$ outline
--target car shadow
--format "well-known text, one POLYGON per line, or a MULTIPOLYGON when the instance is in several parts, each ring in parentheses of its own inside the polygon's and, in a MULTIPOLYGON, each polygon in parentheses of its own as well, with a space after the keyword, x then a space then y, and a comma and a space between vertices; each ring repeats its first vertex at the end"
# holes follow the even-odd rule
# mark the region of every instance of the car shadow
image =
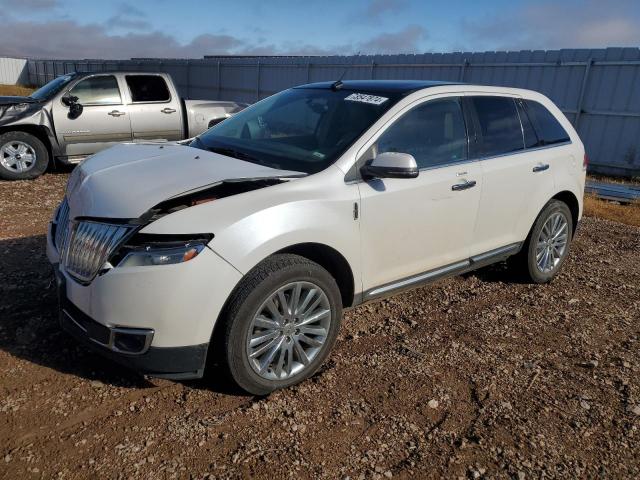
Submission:
POLYGON ((530 283, 520 274, 510 269, 507 262, 504 261, 462 274, 462 278, 469 278, 474 276, 483 282, 492 283, 499 283, 522 284, 530 283))
MULTIPOLYGON (((143 388, 156 387, 150 379, 107 360, 78 343, 60 327, 58 320, 58 302, 54 275, 45 253, 46 239, 44 235, 0 240, 0 349, 15 357, 67 374, 116 386, 143 388)), ((193 388, 203 388, 230 395, 243 394, 227 378, 218 371, 219 367, 213 364, 203 380, 181 382, 193 388)))

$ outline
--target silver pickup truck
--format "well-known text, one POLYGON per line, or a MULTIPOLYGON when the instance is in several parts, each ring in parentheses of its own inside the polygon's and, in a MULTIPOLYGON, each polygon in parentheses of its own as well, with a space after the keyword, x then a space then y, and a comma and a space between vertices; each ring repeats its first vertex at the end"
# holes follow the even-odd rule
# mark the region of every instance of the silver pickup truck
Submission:
POLYGON ((195 136, 244 108, 245 104, 232 102, 180 99, 170 75, 161 73, 123 72, 102 72, 98 73, 74 73, 57 77, 27 97, 0 97, 0 178, 11 180, 32 179, 43 173, 52 159, 65 164, 78 163, 86 157, 112 145, 123 142, 157 140, 175 141, 195 136))

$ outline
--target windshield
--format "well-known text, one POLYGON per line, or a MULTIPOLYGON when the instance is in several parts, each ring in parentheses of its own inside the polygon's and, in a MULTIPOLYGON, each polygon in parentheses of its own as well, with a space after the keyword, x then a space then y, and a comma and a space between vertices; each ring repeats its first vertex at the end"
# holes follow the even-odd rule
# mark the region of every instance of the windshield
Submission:
POLYGON ((191 146, 208 150, 278 169, 291 170, 312 174, 327 168, 368 128, 398 100, 397 94, 363 92, 310 88, 294 88, 272 96, 238 113, 207 131, 195 139, 191 146))
POLYGON ((30 97, 37 100, 45 100, 50 98, 59 92, 73 79, 73 75, 64 75, 60 76, 49 82, 42 87, 31 94, 30 97))

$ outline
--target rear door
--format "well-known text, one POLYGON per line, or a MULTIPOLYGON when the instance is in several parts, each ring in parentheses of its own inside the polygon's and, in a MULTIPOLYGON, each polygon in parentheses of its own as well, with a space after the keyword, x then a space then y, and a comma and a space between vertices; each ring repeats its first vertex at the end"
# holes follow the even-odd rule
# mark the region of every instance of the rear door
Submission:
POLYGON ((551 196, 554 188, 554 181, 549 166, 544 164, 541 156, 534 151, 525 148, 525 139, 531 143, 532 128, 529 122, 521 123, 522 107, 519 98, 507 96, 487 95, 471 95, 467 101, 475 116, 478 147, 483 173, 483 185, 474 237, 471 249, 472 256, 517 243, 524 240, 535 217, 531 218, 531 212, 537 212, 551 196))
POLYGON ((63 155, 70 157, 77 156, 86 156, 117 143, 131 140, 131 129, 127 106, 123 103, 123 96, 116 75, 108 75, 98 74, 82 79, 69 90, 68 95, 76 96, 83 109, 82 113, 76 118, 69 117, 69 107, 63 104, 60 98, 56 99, 52 108, 57 139, 63 149, 63 155))
POLYGON ((416 179, 376 179, 360 183, 361 205, 361 235, 364 290, 369 290, 368 295, 375 296, 396 288, 410 277, 467 260, 469 244, 475 223, 482 181, 479 163, 469 160, 466 127, 460 96, 448 96, 425 101, 409 109, 396 120, 383 132, 361 160, 367 160, 382 152, 401 152, 413 155, 420 170, 416 179))
POLYGON ((126 74, 124 78, 128 90, 132 132, 134 140, 179 140, 183 138, 183 128, 181 106, 180 100, 177 95, 170 87, 162 75, 154 74, 126 74))

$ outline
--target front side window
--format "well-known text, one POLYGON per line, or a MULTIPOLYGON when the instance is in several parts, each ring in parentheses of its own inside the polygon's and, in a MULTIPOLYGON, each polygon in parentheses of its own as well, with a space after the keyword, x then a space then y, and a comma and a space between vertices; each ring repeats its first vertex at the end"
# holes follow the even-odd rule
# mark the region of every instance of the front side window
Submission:
POLYGON ((429 101, 414 108, 405 114, 384 132, 378 140, 377 149, 378 153, 391 152, 398 152, 411 154, 415 159, 419 169, 423 169, 458 162, 467 159, 467 141, 465 125, 462 109, 458 97, 429 101))
POLYGON ((95 76, 83 80, 74 86, 70 91, 70 95, 78 97, 78 103, 85 105, 98 105, 121 104, 121 97, 117 81, 114 76, 95 76))
POLYGON ((522 130, 515 103, 512 98, 506 97, 478 96, 471 99, 477 113, 482 138, 481 154, 486 157, 500 155, 523 150, 524 146, 522 130))
POLYGON ((391 92, 356 92, 346 89, 332 90, 328 88, 293 88, 267 98, 245 109, 215 126, 194 140, 191 146, 205 149, 277 169, 298 171, 311 174, 323 170, 329 166, 399 99, 401 95, 391 92))
POLYGON ((568 142, 570 139, 566 131, 548 109, 538 102, 531 100, 524 100, 529 117, 534 126, 539 138, 539 146, 550 145, 561 143, 568 142))
POLYGON ((137 75, 133 76, 126 76, 126 80, 133 102, 161 102, 170 100, 170 93, 165 81, 161 76, 153 75, 137 75))

